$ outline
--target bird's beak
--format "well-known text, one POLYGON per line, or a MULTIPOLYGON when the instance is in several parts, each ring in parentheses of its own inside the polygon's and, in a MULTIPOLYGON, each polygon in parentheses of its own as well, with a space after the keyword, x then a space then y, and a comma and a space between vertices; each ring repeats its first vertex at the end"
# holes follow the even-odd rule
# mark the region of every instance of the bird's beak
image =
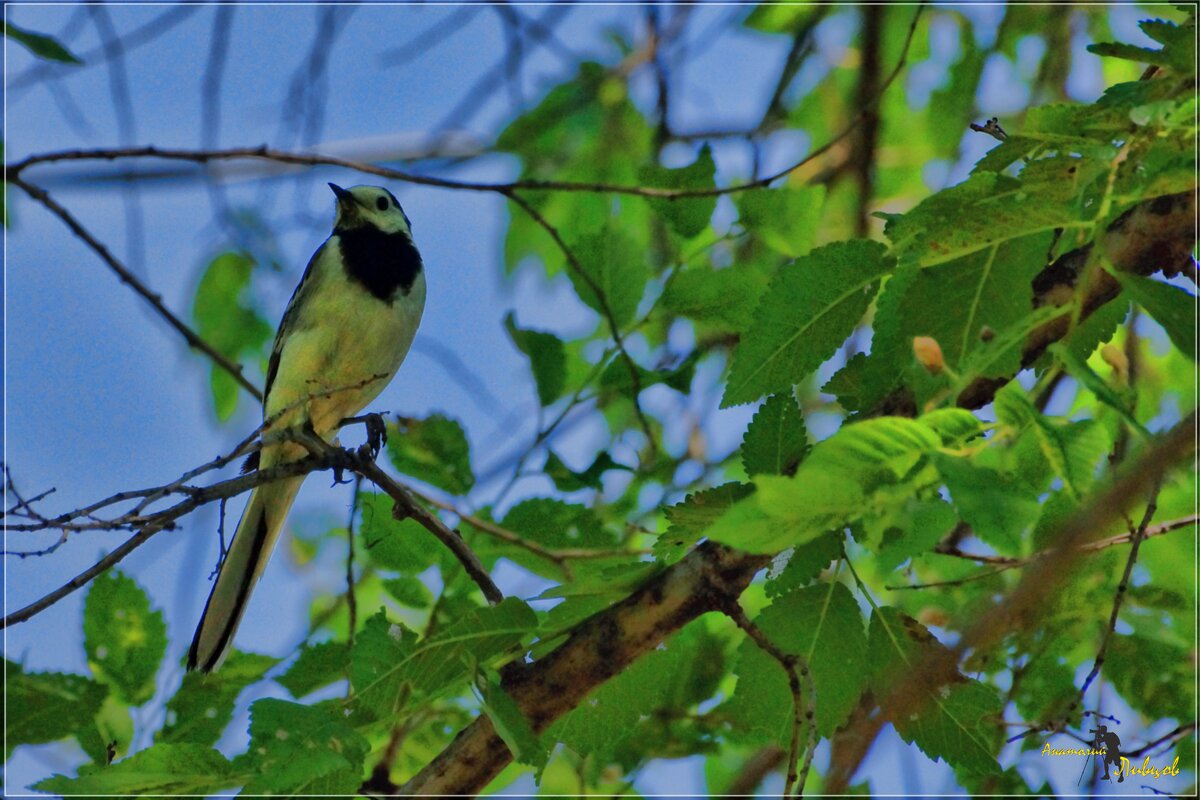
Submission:
POLYGON ((330 182, 328 185, 336 195, 339 205, 348 210, 354 207, 356 203, 355 199, 350 191, 330 182))

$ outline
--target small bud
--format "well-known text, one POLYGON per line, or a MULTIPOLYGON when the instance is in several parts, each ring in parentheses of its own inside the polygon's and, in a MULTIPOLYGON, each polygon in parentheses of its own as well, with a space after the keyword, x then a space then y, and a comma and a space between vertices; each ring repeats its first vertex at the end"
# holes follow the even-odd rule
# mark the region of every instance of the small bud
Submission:
POLYGON ((913 350, 917 360, 930 374, 936 375, 941 373, 945 367, 942 351, 938 342, 932 337, 921 336, 913 338, 913 350))
POLYGON ((986 325, 981 328, 979 336, 981 341, 986 342, 992 341, 995 337, 995 331, 989 326, 986 325))
POLYGON ((1120 385, 1124 386, 1128 383, 1129 362, 1127 357, 1123 350, 1112 344, 1106 344, 1101 349, 1101 357, 1113 370, 1120 385))

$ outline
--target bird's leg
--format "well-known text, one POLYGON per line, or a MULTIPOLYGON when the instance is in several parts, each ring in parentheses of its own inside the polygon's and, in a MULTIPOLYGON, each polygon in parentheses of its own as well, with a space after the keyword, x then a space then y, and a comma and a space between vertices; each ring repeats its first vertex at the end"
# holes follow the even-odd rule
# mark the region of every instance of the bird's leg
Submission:
POLYGON ((366 446, 370 459, 374 460, 379 454, 387 441, 387 432, 385 423, 380 413, 369 413, 358 416, 343 418, 338 426, 358 423, 363 423, 366 429, 367 440, 366 446))

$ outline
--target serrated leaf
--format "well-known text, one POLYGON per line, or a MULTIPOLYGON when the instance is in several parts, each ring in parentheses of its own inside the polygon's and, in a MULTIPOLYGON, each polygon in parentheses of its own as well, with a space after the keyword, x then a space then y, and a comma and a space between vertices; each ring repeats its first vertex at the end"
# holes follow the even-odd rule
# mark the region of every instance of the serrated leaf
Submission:
POLYGON ((517 704, 503 688, 498 676, 493 673, 489 675, 484 693, 484 710, 497 733, 508 747, 516 762, 532 766, 539 772, 546 767, 549 757, 549 750, 533 729, 528 719, 521 711, 517 704))
POLYGON ((382 584, 385 591, 402 605, 414 609, 422 609, 429 608, 433 602, 433 595, 425 584, 418 578, 414 576, 400 576, 402 577, 383 579, 382 584))
POLYGON ((73 778, 57 775, 33 785, 34 790, 65 796, 78 795, 140 796, 145 795, 211 795, 238 783, 230 764, 218 751, 202 745, 162 743, 151 747, 110 765, 92 765, 81 769, 78 777, 73 778))
POLYGON ((669 311, 699 321, 716 324, 738 331, 748 329, 752 320, 755 307, 766 283, 757 271, 740 268, 736 266, 720 269, 697 268, 684 270, 676 274, 664 290, 661 303, 669 311))
POLYGON ((365 758, 370 749, 370 743, 349 725, 338 709, 320 705, 308 706, 272 698, 257 700, 251 707, 250 742, 247 752, 234 761, 237 772, 250 775, 243 789, 244 794, 338 794, 357 791, 365 758))
POLYGON ((472 471, 467 437, 460 423, 436 412, 422 419, 400 418, 390 427, 386 450, 394 467, 400 472, 456 495, 466 494, 474 485, 475 479, 472 471))
POLYGON ((742 445, 742 464, 748 475, 767 474, 792 475, 809 449, 807 434, 802 413, 791 394, 771 395, 758 410, 748 426, 742 445))
MULTIPOLYGON (((754 623, 773 643, 786 653, 801 656, 808 664, 816 697, 813 706, 818 732, 827 738, 846 721, 857 702, 863 688, 867 665, 867 641, 862 616, 847 588, 842 583, 832 582, 797 590, 776 599, 755 618, 754 623)), ((747 638, 739 648, 738 683, 731 701, 723 708, 738 726, 765 734, 768 740, 785 744, 790 741, 793 724, 793 705, 786 672, 779 663, 747 638)))
POLYGON ((161 611, 151 609, 149 599, 135 581, 114 568, 99 576, 88 591, 84 608, 84 646, 90 668, 97 680, 110 686, 116 696, 131 705, 139 705, 152 698, 155 688, 154 679, 167 646, 166 627, 161 611))
POLYGON ((839 531, 824 534, 807 543, 780 554, 768 571, 765 592, 768 597, 777 597, 812 582, 836 559, 842 555, 844 534, 839 531), (781 562, 783 567, 776 568, 781 562))
POLYGON ((1091 221, 1082 219, 1076 210, 1057 196, 1063 187, 1062 181, 1027 184, 1020 180, 993 172, 981 172, 971 176, 967 181, 931 195, 905 215, 885 225, 885 231, 902 263, 910 263, 926 268, 950 262, 1009 241, 1062 228, 1091 226, 1091 221))
POLYGON ((10 22, 4 21, 4 35, 20 43, 36 56, 43 59, 75 65, 84 63, 73 54, 57 40, 49 36, 20 28, 10 22))
POLYGON ((882 244, 862 240, 854 240, 825 246, 781 269, 762 298, 753 325, 734 351, 731 371, 722 400, 722 407, 751 402, 766 394, 788 391, 832 355, 858 324, 878 289, 879 281, 893 266, 882 244))
POLYGON ((384 568, 406 574, 414 575, 437 563, 439 552, 436 545, 426 530, 413 519, 396 520, 393 515, 393 500, 387 494, 360 492, 359 497, 360 520, 359 535, 362 549, 373 563, 384 568))
POLYGON ((566 384, 567 373, 565 352, 562 340, 557 336, 551 333, 517 327, 514 314, 510 312, 505 316, 504 325, 510 337, 519 350, 529 358, 539 400, 542 406, 550 405, 562 395, 566 384))
POLYGON ((349 669, 350 657, 349 648, 345 642, 328 641, 315 644, 306 644, 300 649, 299 656, 283 675, 276 679, 294 698, 301 698, 318 689, 345 678, 349 669))
POLYGON ((642 297, 649 274, 644 253, 624 231, 611 226, 603 230, 581 235, 569 243, 578 260, 579 270, 570 269, 568 273, 577 295, 589 307, 603 315, 606 304, 616 325, 623 326, 631 320, 642 297))
POLYGON ((441 629, 430 639, 417 643, 414 634, 398 624, 390 622, 382 610, 370 619, 356 639, 351 662, 351 677, 356 707, 374 714, 398 714, 412 696, 433 697, 451 690, 467 679, 471 673, 469 663, 484 664, 510 650, 537 630, 537 617, 524 602, 515 598, 507 598, 495 606, 472 609, 441 629))
POLYGON ((1125 273, 1116 273, 1118 279, 1130 297, 1161 325, 1175 346, 1192 360, 1196 361, 1196 298, 1185 290, 1159 281, 1125 273))
POLYGON ((819 185, 803 187, 784 186, 777 189, 766 189, 744 192, 737 199, 739 218, 746 229, 773 249, 788 257, 795 258, 807 254, 815 243, 825 199, 825 187, 819 185))
POLYGON ((974 532, 984 541, 1004 553, 1020 552, 1020 533, 1037 518, 1038 499, 1027 486, 996 470, 975 464, 966 458, 938 454, 934 459, 961 519, 971 525, 974 532))
MULTIPOLYGON (((987 773, 997 771, 998 766, 994 755, 1001 717, 1001 705, 994 689, 971 679, 958 677, 946 685, 918 687, 923 701, 920 707, 903 718, 889 717, 904 741, 915 744, 932 759, 943 759, 955 768, 970 773, 987 773)), ((876 698, 886 703, 896 684, 908 678, 916 666, 931 650, 943 647, 924 626, 893 607, 884 607, 875 610, 871 617, 868 636, 868 663, 872 666, 868 683, 876 698)))
MULTIPOLYGON (((644 186, 676 190, 714 189, 715 166, 709 145, 705 144, 701 148, 694 162, 688 166, 673 169, 654 164, 643 165, 639 174, 639 183, 644 186)), ((676 199, 650 198, 649 203, 654 212, 664 219, 676 232, 685 238, 694 237, 707 227, 716 205, 717 196, 689 197, 676 199)))
POLYGON ((611 762, 617 749, 627 741, 637 741, 640 720, 651 718, 658 709, 672 707, 678 689, 677 676, 690 670, 697 654, 693 639, 685 636, 685 629, 623 670, 591 693, 580 704, 549 727, 544 735, 544 740, 561 742, 579 754, 586 754, 605 765, 611 762))
POLYGON ((19 664, 6 660, 4 692, 6 706, 5 717, 6 760, 16 746, 23 744, 40 744, 53 742, 89 728, 108 694, 108 688, 82 675, 53 672, 26 672, 19 664))
POLYGON ((186 742, 214 747, 231 719, 236 699, 243 689, 261 679, 267 670, 277 663, 278 659, 263 655, 233 651, 218 671, 213 673, 186 672, 182 684, 166 705, 166 724, 156 735, 155 742, 176 743, 186 742))
POLYGON ((750 495, 753 490, 752 486, 735 482, 689 494, 683 502, 667 508, 664 513, 670 525, 666 532, 661 535, 654 545, 654 554, 661 560, 672 562, 680 558, 704 537, 706 530, 738 501, 750 495))
POLYGON ((888 520, 892 528, 891 535, 885 531, 878 554, 878 564, 881 574, 892 571, 909 558, 932 550, 954 527, 959 519, 950 505, 939 500, 923 500, 913 499, 888 520))

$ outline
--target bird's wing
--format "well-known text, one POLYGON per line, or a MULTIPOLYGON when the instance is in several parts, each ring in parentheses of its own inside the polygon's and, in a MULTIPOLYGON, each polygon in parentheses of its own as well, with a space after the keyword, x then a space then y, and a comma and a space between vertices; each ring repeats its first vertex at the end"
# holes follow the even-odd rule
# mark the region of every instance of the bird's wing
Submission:
POLYGON ((300 323, 300 309, 306 304, 315 288, 317 282, 314 277, 318 260, 330 245, 329 239, 316 250, 308 263, 301 279, 289 301, 277 331, 267 369, 263 398, 264 413, 268 406, 271 389, 278 372, 281 357, 287 337, 294 333, 300 323))

